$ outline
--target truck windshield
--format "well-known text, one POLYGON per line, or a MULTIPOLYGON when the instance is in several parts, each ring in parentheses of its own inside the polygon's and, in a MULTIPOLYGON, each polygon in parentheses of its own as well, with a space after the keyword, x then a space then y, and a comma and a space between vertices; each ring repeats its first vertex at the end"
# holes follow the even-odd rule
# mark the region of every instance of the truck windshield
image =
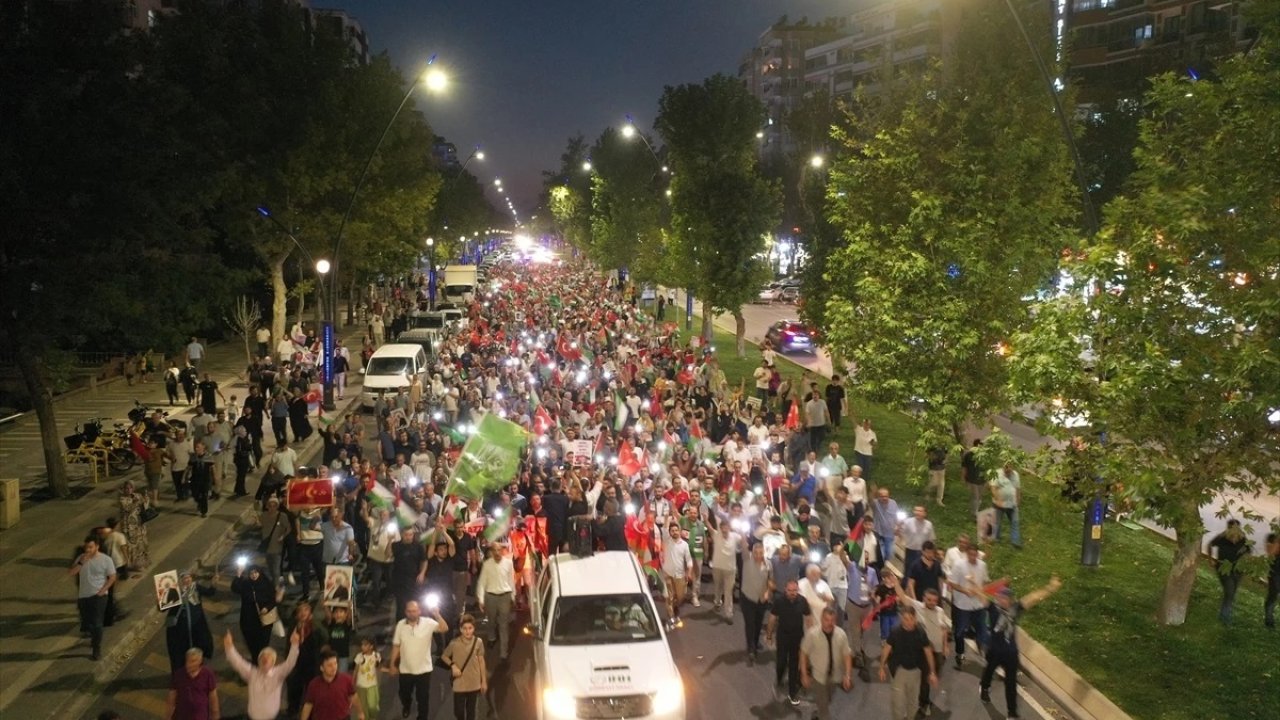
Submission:
POLYGON ((409 374, 410 366, 410 358, 404 357, 382 357, 380 358, 372 358, 366 371, 366 375, 405 375, 409 374))
POLYGON ((553 645, 595 645, 649 641, 660 639, 656 621, 646 597, 639 594, 634 595, 568 596, 559 598, 549 634, 549 643, 553 645))
POLYGON ((473 292, 474 286, 470 284, 453 284, 445 286, 445 294, 451 296, 460 296, 464 294, 473 292))

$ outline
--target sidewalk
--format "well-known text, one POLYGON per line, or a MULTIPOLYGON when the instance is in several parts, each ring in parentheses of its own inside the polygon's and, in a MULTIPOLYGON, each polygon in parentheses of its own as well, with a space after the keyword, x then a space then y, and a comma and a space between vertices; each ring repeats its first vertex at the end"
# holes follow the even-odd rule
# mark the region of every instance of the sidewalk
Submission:
MULTIPOLYGON (((0 679, 0 716, 20 718, 63 718, 66 705, 82 698, 93 683, 108 680, 155 629, 163 616, 153 610, 151 572, 191 568, 218 557, 234 540, 251 514, 251 498, 231 499, 225 486, 221 500, 211 500, 209 518, 200 519, 193 503, 176 503, 169 483, 162 483, 160 516, 148 524, 152 566, 144 574, 117 584, 116 602, 129 615, 106 631, 102 662, 90 662, 88 644, 79 636, 74 580, 65 575, 78 542, 86 531, 118 513, 117 492, 121 479, 141 480, 141 466, 93 486, 87 472, 72 466, 72 488, 87 493, 75 499, 31 502, 27 499, 46 484, 35 417, 22 418, 0 436, 0 460, 7 476, 20 476, 23 499, 21 522, 0 534, 0 679)), ((61 434, 73 433, 75 424, 100 415, 109 429, 111 420, 124 418, 135 400, 171 411, 171 416, 188 421, 195 415, 190 405, 169 409, 162 382, 140 385, 115 382, 67 399, 58 405, 61 434)), ((247 394, 243 348, 238 342, 210 347, 203 366, 228 399, 235 394, 241 403, 247 394)), ((334 417, 358 401, 361 376, 355 372, 348 402, 326 417, 334 417)), ((317 432, 295 449, 304 458, 321 443, 317 432)), ((251 471, 248 487, 255 488, 261 473, 251 471)), ((269 432, 263 442, 268 451, 275 445, 269 432)))

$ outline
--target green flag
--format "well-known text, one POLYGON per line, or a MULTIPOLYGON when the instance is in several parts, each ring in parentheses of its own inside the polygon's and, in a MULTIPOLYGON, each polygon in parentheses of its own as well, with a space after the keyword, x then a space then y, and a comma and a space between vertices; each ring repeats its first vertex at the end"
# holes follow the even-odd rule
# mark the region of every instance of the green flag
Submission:
POLYGON ((490 413, 483 416, 474 433, 466 442, 459 457, 450 488, 452 493, 469 498, 482 498, 485 493, 509 484, 517 475, 521 450, 527 442, 527 432, 517 424, 490 413))

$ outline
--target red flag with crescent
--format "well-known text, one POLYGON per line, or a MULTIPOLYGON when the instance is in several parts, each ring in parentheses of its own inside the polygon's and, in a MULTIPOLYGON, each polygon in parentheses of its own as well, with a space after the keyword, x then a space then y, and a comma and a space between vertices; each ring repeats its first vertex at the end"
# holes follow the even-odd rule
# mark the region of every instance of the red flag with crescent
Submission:
POLYGON ((330 507, 334 505, 334 490, 332 481, 328 479, 317 479, 306 478, 290 480, 287 486, 286 497, 286 504, 289 510, 301 510, 330 507))

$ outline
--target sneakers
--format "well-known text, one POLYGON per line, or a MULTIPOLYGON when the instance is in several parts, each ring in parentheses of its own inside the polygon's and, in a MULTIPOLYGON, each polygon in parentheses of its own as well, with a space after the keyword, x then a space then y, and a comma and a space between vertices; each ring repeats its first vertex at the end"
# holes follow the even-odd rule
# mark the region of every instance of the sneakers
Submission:
POLYGON ((692 599, 691 603, 694 608, 700 608, 701 606, 700 600, 696 595, 692 599))
POLYGON ((984 703, 990 703, 991 699, 990 695, 989 688, 985 687, 980 687, 980 700, 984 703))
POLYGON ((287 581, 290 586, 296 586, 297 584, 294 572, 289 572, 287 575, 287 581))
POLYGON ((964 659, 964 655, 957 655, 955 658, 955 669, 959 670, 963 669, 964 659))
POLYGON ((734 625, 734 619, 733 615, 726 615, 724 616, 723 616, 726 623, 730 625, 734 625))
POLYGON ((932 704, 923 704, 920 709, 921 714, 925 717, 931 716, 932 712, 932 704))
POLYGON ((794 706, 798 706, 800 703, 799 699, 794 696, 788 696, 788 701, 790 705, 794 706))
POLYGON ((748 654, 747 661, 747 666, 754 666, 756 661, 756 653, 752 652, 748 654))

